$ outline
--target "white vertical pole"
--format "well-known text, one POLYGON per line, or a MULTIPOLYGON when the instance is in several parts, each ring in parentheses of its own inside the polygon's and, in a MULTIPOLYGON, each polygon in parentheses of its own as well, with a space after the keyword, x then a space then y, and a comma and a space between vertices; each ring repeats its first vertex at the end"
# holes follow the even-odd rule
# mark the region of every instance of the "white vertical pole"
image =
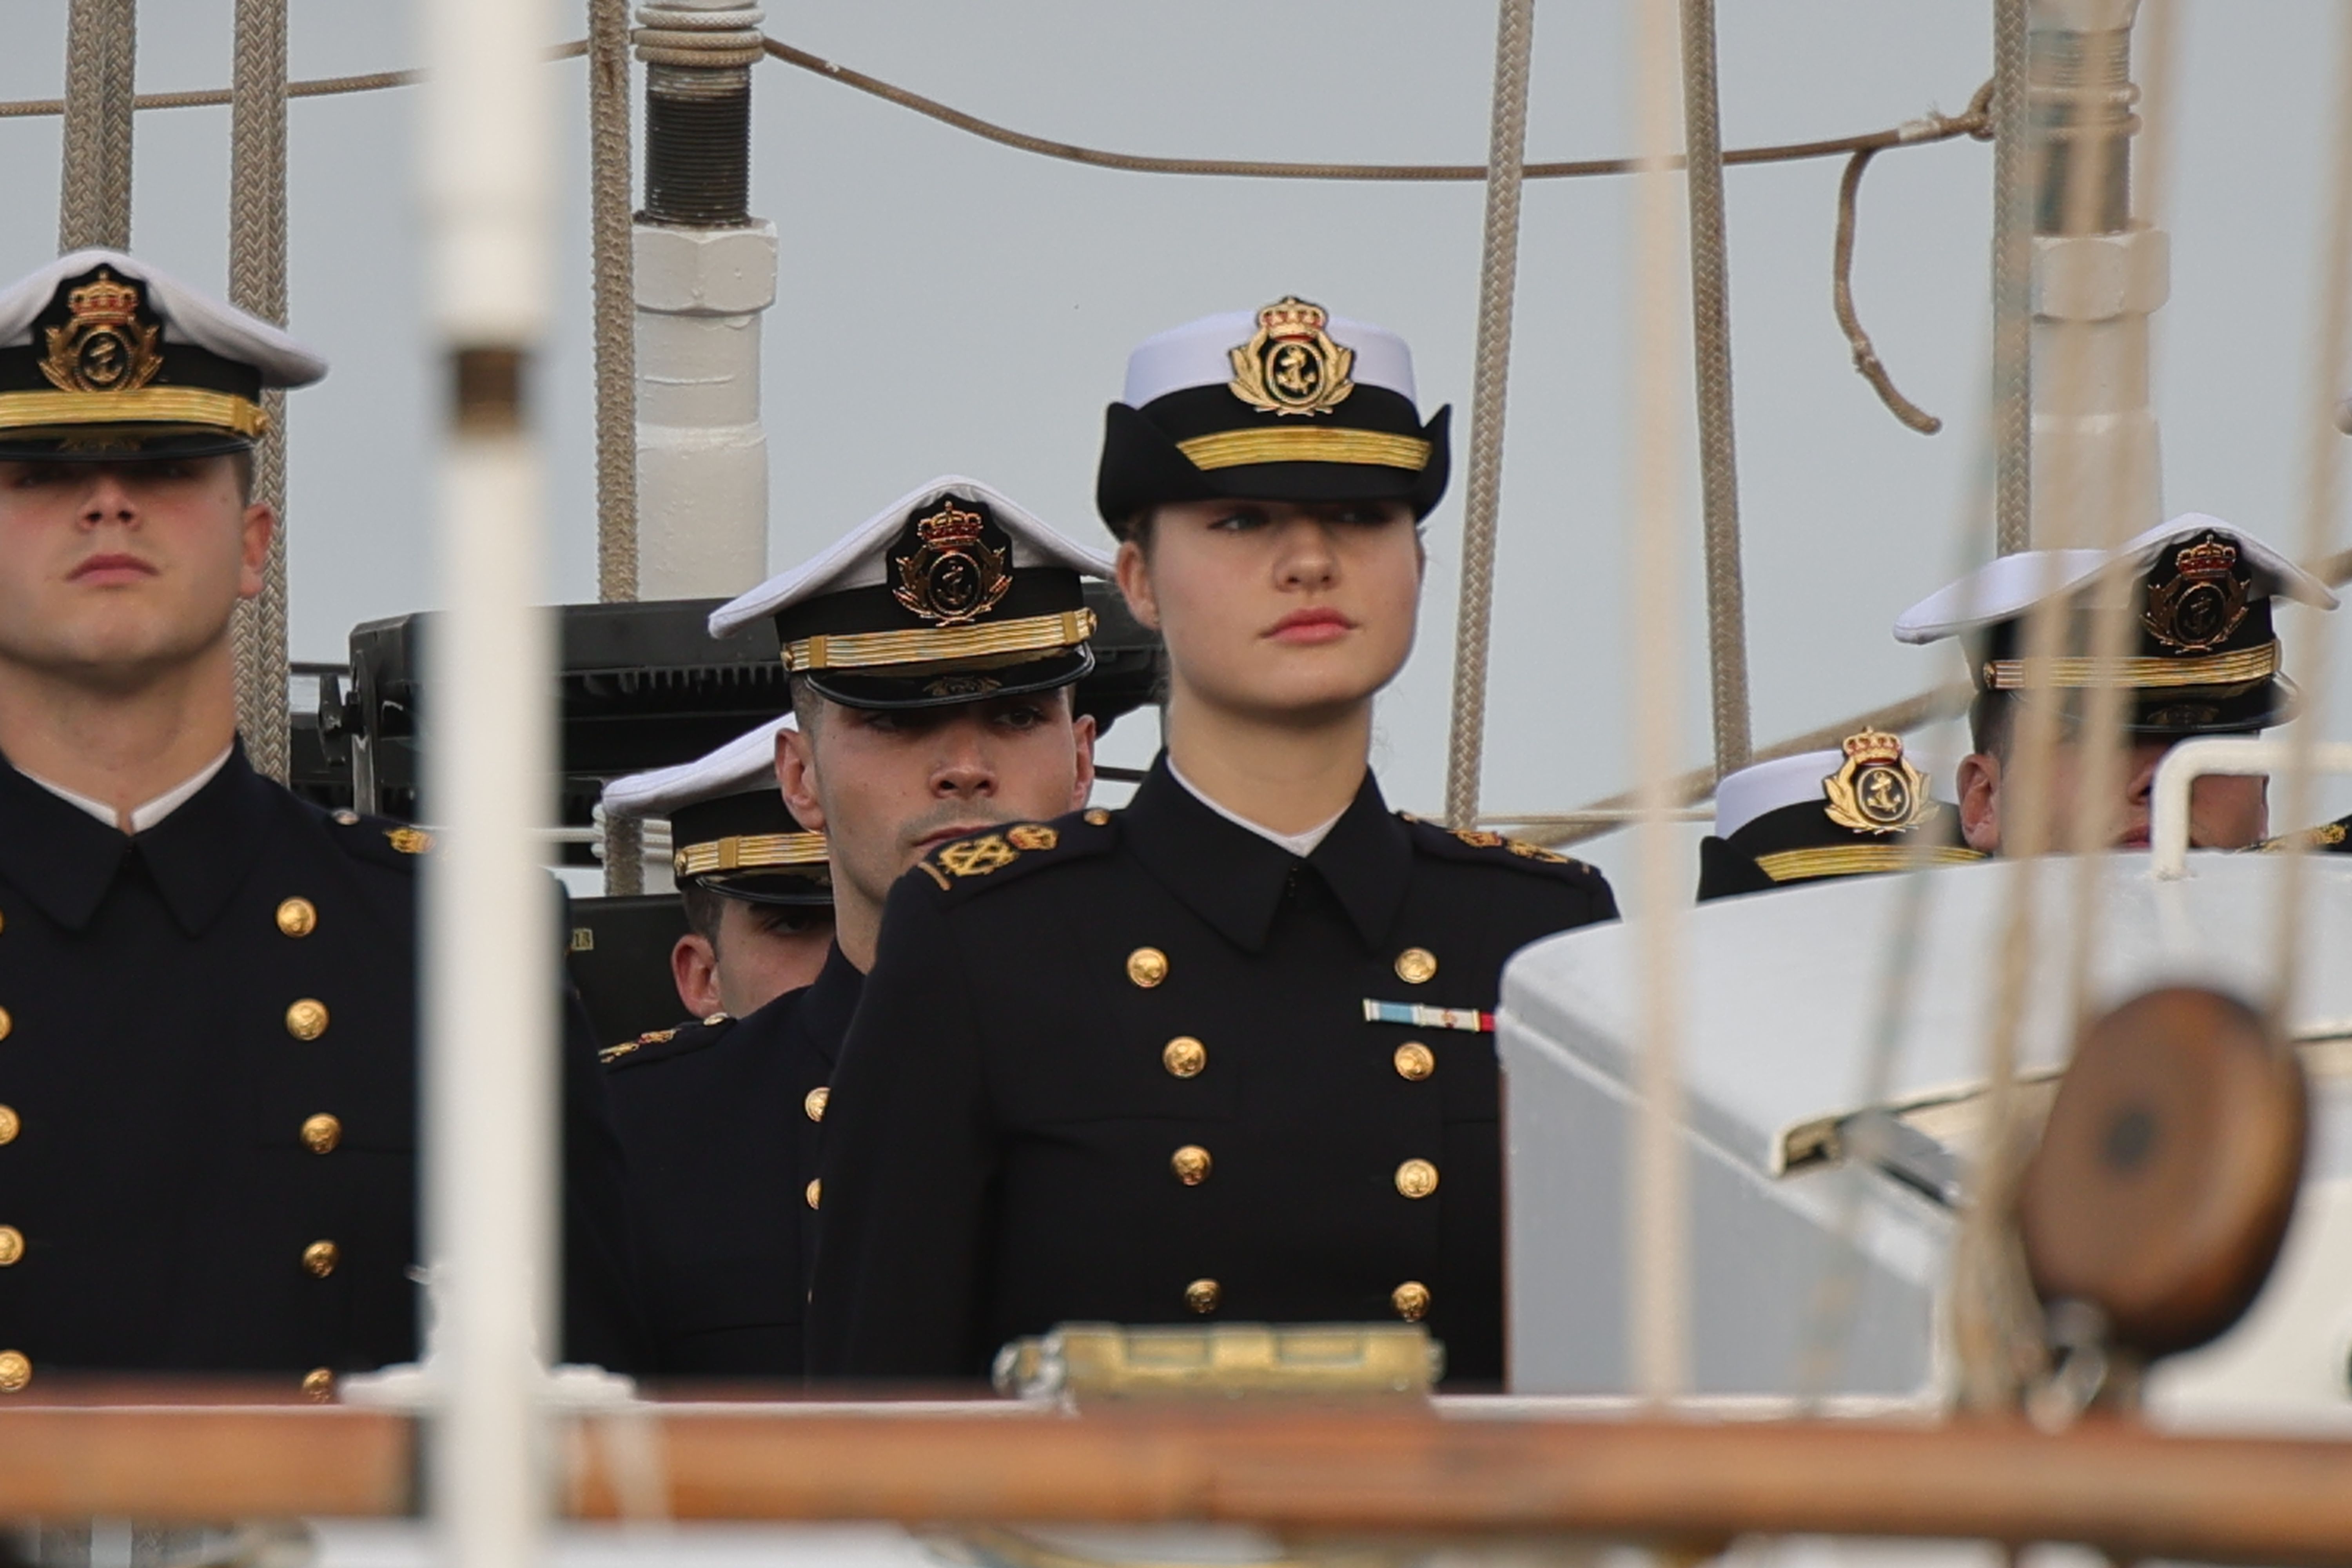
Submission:
POLYGON ((445 615, 426 651, 436 704, 425 742, 425 799, 446 832, 425 870, 426 1245, 436 1270, 440 1397, 426 1479, 446 1561, 457 1568, 525 1568, 541 1559, 547 1500, 539 1405, 553 1323, 556 1060, 553 893, 537 862, 535 833, 551 816, 551 635, 541 608, 544 485, 520 396, 551 298, 551 104, 541 52, 554 21, 545 0, 425 0, 424 201, 432 316, 446 357, 450 403, 436 541, 445 615))

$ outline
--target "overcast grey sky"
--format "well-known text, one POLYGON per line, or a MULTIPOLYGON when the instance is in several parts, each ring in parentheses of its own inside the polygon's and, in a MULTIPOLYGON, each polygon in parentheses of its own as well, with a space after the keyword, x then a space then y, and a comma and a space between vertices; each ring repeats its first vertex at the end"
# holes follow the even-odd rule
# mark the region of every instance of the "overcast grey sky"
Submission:
MULTIPOLYGON (((765 323, 773 567, 781 569, 928 475, 982 475, 1078 535, 1101 538, 1089 504, 1101 406, 1118 393, 1127 347, 1159 327, 1294 292, 1400 330, 1414 345, 1424 403, 1468 403, 1482 203, 1476 187, 1189 180, 1076 168, 995 147, 772 61, 758 70, 754 209, 782 229, 781 300, 765 323)), ((1899 427, 1852 371, 1828 301, 1836 161, 1733 171, 1728 177, 1735 358, 1756 731, 1760 742, 1915 690, 1948 671, 1950 652, 1898 647, 1886 635, 1894 615, 1990 547, 1981 500, 1990 150, 1966 141, 1882 156, 1864 184, 1856 284, 1861 310, 1898 384, 1948 424, 1934 438, 1899 427)), ((1048 136, 1147 153, 1304 159, 1478 162, 1485 156, 1495 17, 1486 3, 1387 0, 809 4, 770 4, 771 34, 988 117, 1048 136)), ((1627 782, 1625 560, 1628 182, 1601 178, 1528 187, 1505 482, 1486 799, 1491 809, 1562 809, 1627 782)), ((2168 510, 2210 511, 2284 542, 2294 535, 2333 7, 2317 0, 2186 0, 2171 302, 2157 318, 2168 510)), ((430 405, 412 195, 413 91, 301 101, 292 108, 293 323, 336 367, 290 408, 293 637, 298 658, 338 658, 352 624, 429 604, 430 405)), ((1722 0, 1724 128, 1732 145, 1843 134, 1964 105, 1990 68, 1984 0, 1722 0)), ((554 595, 592 597, 593 569, 582 66, 554 63, 567 128, 560 326, 541 383, 556 501, 554 595)), ((208 288, 226 282, 226 110, 145 113, 137 138, 135 248, 208 288)), ((1528 156, 1588 158, 1628 150, 1622 0, 1538 0, 1528 156)), ((1379 763, 1394 804, 1433 809, 1441 800, 1460 518, 1460 485, 1429 523, 1431 567, 1418 653, 1382 708, 1379 763)), ((21 274, 54 253, 58 130, 54 121, 0 121, 0 274, 21 274)), ((416 60, 408 8, 374 0, 293 0, 295 75, 379 70, 416 60)), ((218 85, 229 79, 231 0, 145 0, 139 85, 149 91, 218 85)), ((0 97, 49 97, 60 91, 65 0, 6 0, 0 97)), ((1690 760, 1706 755, 1694 521, 1686 664, 1690 760)), ((1132 762, 1151 740, 1143 721, 1115 736, 1111 754, 1132 762)), ((583 31, 577 5, 557 0, 560 37, 583 31)), ((2336 700, 2329 732, 2352 735, 2352 701, 2336 700)))

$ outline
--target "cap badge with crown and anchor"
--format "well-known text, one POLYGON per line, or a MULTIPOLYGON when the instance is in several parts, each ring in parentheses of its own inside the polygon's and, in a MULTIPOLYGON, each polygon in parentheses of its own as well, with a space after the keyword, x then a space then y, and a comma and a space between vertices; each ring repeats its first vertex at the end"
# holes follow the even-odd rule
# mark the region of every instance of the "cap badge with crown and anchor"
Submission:
POLYGON ((1885 731, 1867 730, 1843 739, 1842 747, 1845 760, 1837 772, 1822 780, 1828 820, 1840 826, 1872 836, 1905 832, 1922 824, 1941 808, 1930 795, 1927 777, 1906 758, 1901 737, 1885 731))

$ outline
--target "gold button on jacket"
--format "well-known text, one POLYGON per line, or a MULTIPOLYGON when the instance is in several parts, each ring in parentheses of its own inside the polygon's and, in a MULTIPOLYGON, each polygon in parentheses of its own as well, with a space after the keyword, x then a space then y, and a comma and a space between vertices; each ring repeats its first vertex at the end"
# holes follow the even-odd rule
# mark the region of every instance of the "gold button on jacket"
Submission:
POLYGON ((1417 1280, 1408 1280, 1396 1287, 1391 1297, 1392 1308, 1401 1319, 1408 1322, 1418 1322, 1425 1317, 1432 1300, 1432 1294, 1427 1286, 1417 1280))
POLYGON ((1429 983, 1437 973, 1438 965, 1436 958, 1429 950, 1416 946, 1404 949, 1397 957, 1393 967, 1397 976, 1408 984, 1418 985, 1429 983))
POLYGON ((330 1277, 335 1270, 340 1261, 340 1248, 332 1240, 318 1240, 306 1247, 301 1255, 301 1264, 304 1269, 315 1278, 323 1279, 330 1277))
POLYGON ((1419 1041, 1411 1041, 1399 1045, 1392 1055, 1392 1063, 1398 1075, 1410 1081, 1420 1081, 1428 1079, 1435 1069, 1435 1056, 1429 1047, 1419 1041))
POLYGON ((315 906, 307 899, 297 896, 286 899, 278 905, 275 913, 275 922, 278 930, 287 937, 299 939, 310 935, 318 926, 318 915, 315 906))
POLYGON ((0 1350, 0 1394, 16 1394, 25 1389, 32 1380, 33 1369, 30 1359, 16 1350, 0 1350))
POLYGON ((0 1145, 10 1143, 19 1135, 22 1126, 21 1116, 11 1107, 0 1104, 0 1145))
POLYGON ((329 1023, 329 1012, 324 1004, 313 998, 301 998, 291 1004, 286 1010, 285 1024, 288 1033, 296 1039, 307 1042, 318 1039, 325 1033, 329 1023))
POLYGON ((21 1232, 13 1226, 0 1224, 0 1268, 13 1266, 23 1258, 25 1250, 25 1240, 21 1232))
POLYGON ((804 1187, 804 1201, 807 1207, 812 1210, 820 1208, 822 1194, 822 1179, 813 1179, 804 1187))
POLYGON ((1176 1150, 1171 1157, 1171 1170, 1183 1185, 1196 1186, 1206 1181, 1211 1173, 1213 1163, 1209 1151, 1196 1145, 1186 1145, 1176 1150))
POLYGON ((1204 1278, 1193 1280, 1186 1286, 1183 1293, 1185 1304, 1190 1310, 1197 1314, 1205 1315, 1216 1310, 1222 1300, 1222 1288, 1217 1280, 1204 1278))
POLYGON ((300 1126, 300 1138, 305 1147, 313 1153, 322 1154, 331 1152, 339 1146, 342 1133, 342 1125, 340 1119, 331 1113, 319 1113, 308 1117, 300 1126))
POLYGON ((1395 1169, 1394 1181, 1397 1191, 1409 1199, 1420 1199, 1428 1196, 1438 1188, 1439 1173, 1435 1165, 1427 1160, 1416 1158, 1405 1161, 1395 1169))
POLYGON ((1168 976, 1170 966, 1166 954, 1156 947, 1144 946, 1136 948, 1128 956, 1125 966, 1128 977, 1136 986, 1148 989, 1159 986, 1168 976))
POLYGON ((1168 1042, 1161 1053, 1163 1066, 1170 1074, 1180 1079, 1192 1079, 1204 1069, 1208 1057, 1206 1047, 1199 1039, 1187 1036, 1181 1036, 1168 1042))
POLYGON ((806 1118, 813 1122, 822 1122, 829 1104, 830 1086, 820 1085, 810 1089, 803 1098, 803 1108, 806 1118))
POLYGON ((303 1394, 314 1403, 331 1403, 334 1397, 335 1384, 334 1373, 329 1367, 318 1367, 305 1373, 301 1380, 300 1388, 303 1394))

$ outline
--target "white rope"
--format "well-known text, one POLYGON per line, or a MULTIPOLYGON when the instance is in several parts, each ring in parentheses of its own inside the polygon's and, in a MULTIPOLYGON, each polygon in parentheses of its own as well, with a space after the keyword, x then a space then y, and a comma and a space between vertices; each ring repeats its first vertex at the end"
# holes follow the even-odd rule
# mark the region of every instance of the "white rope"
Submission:
POLYGON ((135 0, 71 0, 67 37, 66 84, 58 237, 59 254, 92 246, 128 249, 131 229, 131 162, 135 79, 135 0))
POLYGON ((1709 637, 1710 699, 1716 769, 1718 778, 1749 765, 1752 744, 1746 644, 1727 292, 1728 287, 1714 0, 1681 0, 1683 89, 1696 383, 1709 637))
POLYGON ((1677 479, 1676 306, 1674 280, 1682 273, 1674 175, 1675 0, 1634 0, 1636 141, 1646 167, 1636 177, 1633 278, 1635 346, 1631 378, 1634 434, 1627 547, 1633 567, 1633 747, 1645 819, 1637 829, 1639 1017, 1638 1122, 1630 1147, 1627 1331, 1633 1391, 1653 1402, 1669 1399, 1687 1388, 1690 1373, 1690 1273, 1687 1174, 1682 1144, 1683 1091, 1679 1072, 1680 999, 1685 984, 1679 942, 1684 870, 1671 818, 1680 713, 1681 508, 1677 479))
MULTIPOLYGON (((236 0, 233 82, 229 290, 232 303, 274 323, 284 324, 288 316, 286 160, 287 0, 236 0)), ((290 774, 284 393, 274 389, 263 394, 268 428, 256 446, 254 499, 277 510, 279 525, 271 543, 261 596, 239 605, 234 626, 238 727, 256 771, 284 784, 290 774)))
MULTIPOLYGON (((593 301, 599 600, 630 602, 638 597, 637 486, 635 390, 635 307, 633 271, 631 113, 627 0, 589 0, 589 85, 593 301)), ((605 890, 608 895, 632 895, 643 891, 643 837, 637 820, 608 819, 602 834, 605 890)))
MULTIPOLYGON (((2320 257, 2314 314, 2317 321, 2305 396, 2306 447, 2303 501, 2302 559, 2319 560, 2332 551, 2343 487, 2334 405, 2343 388, 2347 353, 2352 348, 2352 8, 2342 11, 2327 183, 2321 200, 2328 216, 2320 257)), ((2283 819, 2293 830, 2308 821, 2313 795, 2314 755, 2326 711, 2334 635, 2331 615, 2314 616, 2302 651, 2307 673, 2303 694, 2305 718, 2288 728, 2291 760, 2283 793, 2283 819)), ((2288 837, 2288 862, 2283 871, 2273 947, 2279 960, 2270 1007, 2281 1041, 2305 961, 2304 895, 2309 836, 2295 830, 2288 837)))
POLYGON ((1533 0, 1499 0, 1477 328, 1466 482, 1446 795, 1446 818, 1455 827, 1469 827, 1476 818, 1481 771, 1496 538, 1515 298, 1529 62, 1532 46, 1533 0))

